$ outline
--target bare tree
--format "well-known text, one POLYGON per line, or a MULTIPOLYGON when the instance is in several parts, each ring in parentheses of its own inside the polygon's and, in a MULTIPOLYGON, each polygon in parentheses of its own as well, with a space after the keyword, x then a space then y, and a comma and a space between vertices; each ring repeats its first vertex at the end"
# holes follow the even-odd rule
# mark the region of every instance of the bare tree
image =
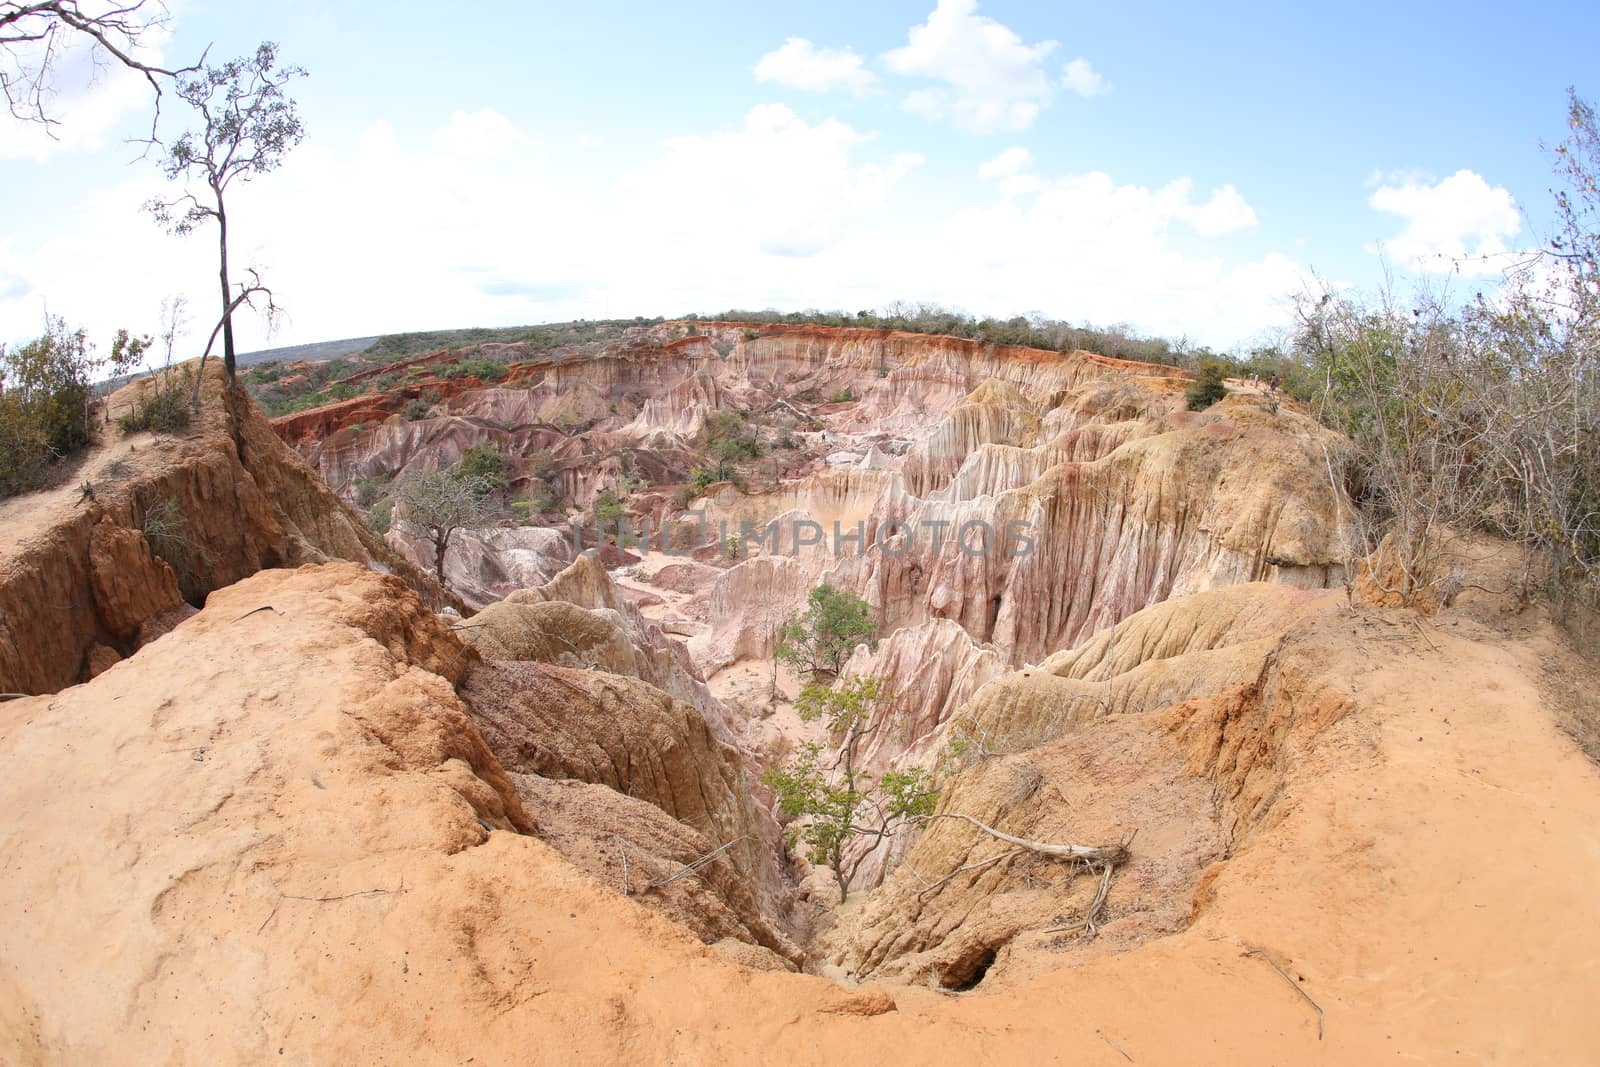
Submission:
POLYGON ((198 69, 198 65, 174 69, 165 68, 140 58, 139 53, 171 16, 160 0, 135 0, 88 11, 76 0, 48 0, 34 3, 0 0, 0 90, 13 117, 42 124, 48 130, 60 122, 50 114, 47 103, 54 92, 53 73, 74 38, 92 43, 92 59, 98 69, 106 63, 106 57, 146 78, 154 94, 158 118, 165 78, 174 78, 198 69))
POLYGON ((493 512, 490 498, 495 486, 485 477, 441 470, 417 472, 407 477, 395 490, 399 521, 426 536, 435 549, 435 574, 441 586, 447 588, 445 576, 445 560, 451 538, 457 530, 481 525, 488 521, 493 512))
POLYGON ((178 80, 177 95, 200 116, 201 128, 185 132, 165 148, 163 168, 169 180, 199 178, 205 185, 203 198, 188 190, 173 200, 152 200, 146 207, 175 234, 185 235, 209 220, 217 222, 221 313, 213 338, 221 331, 223 356, 230 383, 237 381, 232 315, 237 308, 264 296, 270 318, 278 309, 256 271, 250 270, 251 282, 236 287, 230 282, 226 193, 235 181, 247 181, 278 168, 285 153, 299 143, 304 133, 295 102, 284 92, 287 84, 306 73, 296 66, 279 66, 276 44, 265 42, 250 56, 237 58, 178 80))

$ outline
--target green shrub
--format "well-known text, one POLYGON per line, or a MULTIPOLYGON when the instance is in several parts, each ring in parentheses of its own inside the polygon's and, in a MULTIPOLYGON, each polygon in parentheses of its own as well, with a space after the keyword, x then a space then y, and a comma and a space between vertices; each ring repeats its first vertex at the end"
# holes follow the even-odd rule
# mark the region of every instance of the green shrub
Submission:
POLYGON ((355 492, 355 502, 357 506, 364 509, 374 507, 387 493, 393 478, 387 475, 377 475, 373 476, 358 476, 352 481, 355 492))
POLYGON ((42 430, 18 399, 8 394, 0 394, 0 499, 37 488, 43 483, 51 455, 42 430))
POLYGON ((420 398, 414 398, 407 403, 404 409, 404 418, 408 421, 417 421, 428 417, 432 406, 420 398))
POLYGON ((593 508, 593 518, 596 525, 603 529, 609 526, 616 526, 626 517, 627 509, 625 501, 609 489, 605 489, 598 494, 593 508))
POLYGON ((45 443, 55 456, 67 456, 90 441, 90 371, 95 367, 84 330, 70 331, 62 319, 48 319, 46 334, 10 352, 0 351, 0 386, 20 400, 24 417, 32 420, 44 437, 45 443))
POLYGON ((835 391, 831 396, 830 403, 846 403, 854 401, 854 396, 852 391, 847 388, 835 391))
POLYGON ((288 369, 278 361, 271 361, 254 366, 241 377, 247 385, 263 385, 278 381, 284 376, 288 369))
POLYGON ((1197 378, 1189 387, 1186 395, 1189 410, 1198 411, 1206 409, 1227 395, 1227 389, 1224 380, 1226 369, 1222 363, 1214 360, 1207 360, 1201 364, 1197 378))
POLYGON ((494 444, 483 444, 467 449, 457 467, 457 471, 460 476, 468 478, 479 478, 495 491, 503 491, 509 482, 505 458, 494 444))
POLYGON ((508 376, 509 370, 504 362, 491 359, 477 359, 458 362, 441 370, 441 376, 448 379, 457 379, 467 377, 472 377, 485 382, 499 381, 508 376))
POLYGON ((705 441, 717 463, 713 464, 714 480, 732 480, 735 474, 734 465, 742 461, 758 457, 761 453, 757 431, 747 423, 744 414, 734 411, 718 411, 707 414, 703 432, 705 441))
POLYGON ((210 555, 203 546, 192 538, 189 523, 176 496, 170 496, 147 507, 141 523, 141 529, 154 554, 171 566, 185 595, 193 595, 196 576, 203 573, 210 562, 210 555))
POLYGON ((155 384, 154 388, 143 389, 134 410, 118 418, 118 425, 123 433, 146 431, 169 433, 186 429, 192 421, 189 386, 184 379, 174 381, 155 384))

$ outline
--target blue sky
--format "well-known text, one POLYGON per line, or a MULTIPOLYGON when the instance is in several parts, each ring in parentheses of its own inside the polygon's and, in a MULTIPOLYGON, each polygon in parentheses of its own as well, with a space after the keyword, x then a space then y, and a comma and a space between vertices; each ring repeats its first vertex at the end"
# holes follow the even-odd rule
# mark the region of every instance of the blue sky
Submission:
MULTIPOLYGON (((290 315, 271 342, 253 319, 240 325, 246 348, 407 329, 771 306, 880 307, 893 300, 934 300, 984 314, 1045 313, 1233 346, 1287 320, 1286 299, 1313 273, 1337 285, 1373 288, 1388 267, 1402 286, 1416 276, 1470 290, 1494 284, 1491 263, 1471 262, 1452 276, 1452 256, 1536 247, 1549 228, 1549 160, 1539 146, 1562 138, 1566 86, 1595 95, 1588 59, 1600 12, 1579 4, 1233 5, 1224 13, 1196 4, 1095 5, 959 0, 878 3, 476 4, 442 18, 437 4, 331 5, 292 0, 272 5, 174 3, 165 58, 236 55, 269 38, 312 75, 296 87, 309 135, 281 171, 239 191, 236 268, 259 263, 290 315)), ((107 73, 90 85, 68 65, 60 83, 61 141, 0 123, 0 341, 36 334, 45 307, 102 335, 120 325, 149 330, 164 295, 189 293, 197 320, 210 316, 211 241, 166 237, 137 207, 166 184, 120 140, 139 131, 149 100, 137 82, 107 73)))

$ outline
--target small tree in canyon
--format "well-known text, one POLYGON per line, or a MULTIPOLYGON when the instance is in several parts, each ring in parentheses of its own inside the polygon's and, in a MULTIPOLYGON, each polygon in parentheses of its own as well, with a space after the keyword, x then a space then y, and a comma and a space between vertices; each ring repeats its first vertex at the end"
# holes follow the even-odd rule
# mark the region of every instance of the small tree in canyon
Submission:
POLYGON ((813 683, 805 686, 795 706, 803 721, 823 720, 832 734, 840 739, 837 756, 830 760, 821 742, 803 742, 788 764, 768 770, 761 779, 776 794, 782 813, 793 820, 785 834, 790 847, 804 843, 810 862, 830 868, 844 900, 852 880, 875 846, 915 821, 933 814, 937 799, 924 770, 889 771, 876 778, 859 768, 862 742, 893 719, 893 700, 875 677, 857 675, 833 687, 813 683), (855 837, 871 842, 858 851, 848 848, 855 837))
POLYGON ((458 471, 422 471, 410 475, 395 490, 395 500, 400 506, 399 521, 423 534, 433 545, 435 552, 435 575, 441 586, 446 588, 445 559, 451 538, 457 530, 485 524, 493 514, 490 498, 496 487, 482 475, 464 474, 458 471))
POLYGON ((774 654, 778 659, 809 675, 813 681, 830 680, 838 676, 858 643, 872 641, 876 631, 870 607, 863 599, 853 593, 824 583, 810 590, 806 612, 788 622, 783 628, 774 654))

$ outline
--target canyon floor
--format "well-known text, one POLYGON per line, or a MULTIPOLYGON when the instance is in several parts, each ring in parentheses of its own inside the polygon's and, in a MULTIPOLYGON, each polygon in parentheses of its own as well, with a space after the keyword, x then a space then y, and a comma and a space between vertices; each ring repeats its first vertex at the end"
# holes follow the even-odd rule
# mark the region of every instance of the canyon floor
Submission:
POLYGON ((29 695, 0 702, 1 1061, 23 1063, 979 1062, 1142 1063, 1588 1062, 1600 1044, 1600 785, 1595 674, 1541 609, 1509 594, 1505 546, 1475 543, 1465 590, 1429 614, 1383 605, 1373 572, 1345 573, 1338 492, 1323 474, 1325 430, 1242 383, 1210 412, 1184 411, 1181 375, 1139 364, 865 331, 669 325, 596 355, 517 364, 509 384, 460 386, 424 419, 406 419, 404 391, 268 421, 212 374, 198 425, 177 438, 109 440, 85 462, 95 500, 60 491, 5 503, 0 598, 0 690, 29 695), (925 768, 939 785, 941 807, 1034 840, 1129 844, 1100 911, 1090 914, 1101 873, 1020 853, 958 819, 935 821, 870 853, 847 901, 787 849, 760 772, 817 730, 794 715, 791 672, 770 699, 772 629, 824 580, 870 603, 881 638, 850 661, 901 697, 866 755, 874 769, 925 768), (412 537, 375 533, 355 507, 361 481, 448 465, 486 441, 514 458, 511 481, 582 507, 643 471, 634 508, 667 526, 711 412, 769 413, 782 400, 813 421, 758 430, 798 441, 768 485, 709 485, 693 503, 715 522, 867 526, 861 541, 779 553, 709 538, 676 553, 575 555, 556 520, 470 532, 442 589, 412 537), (977 555, 882 534, 886 523, 1025 522, 1033 553, 977 555), (182 514, 181 549, 152 520, 182 514))

